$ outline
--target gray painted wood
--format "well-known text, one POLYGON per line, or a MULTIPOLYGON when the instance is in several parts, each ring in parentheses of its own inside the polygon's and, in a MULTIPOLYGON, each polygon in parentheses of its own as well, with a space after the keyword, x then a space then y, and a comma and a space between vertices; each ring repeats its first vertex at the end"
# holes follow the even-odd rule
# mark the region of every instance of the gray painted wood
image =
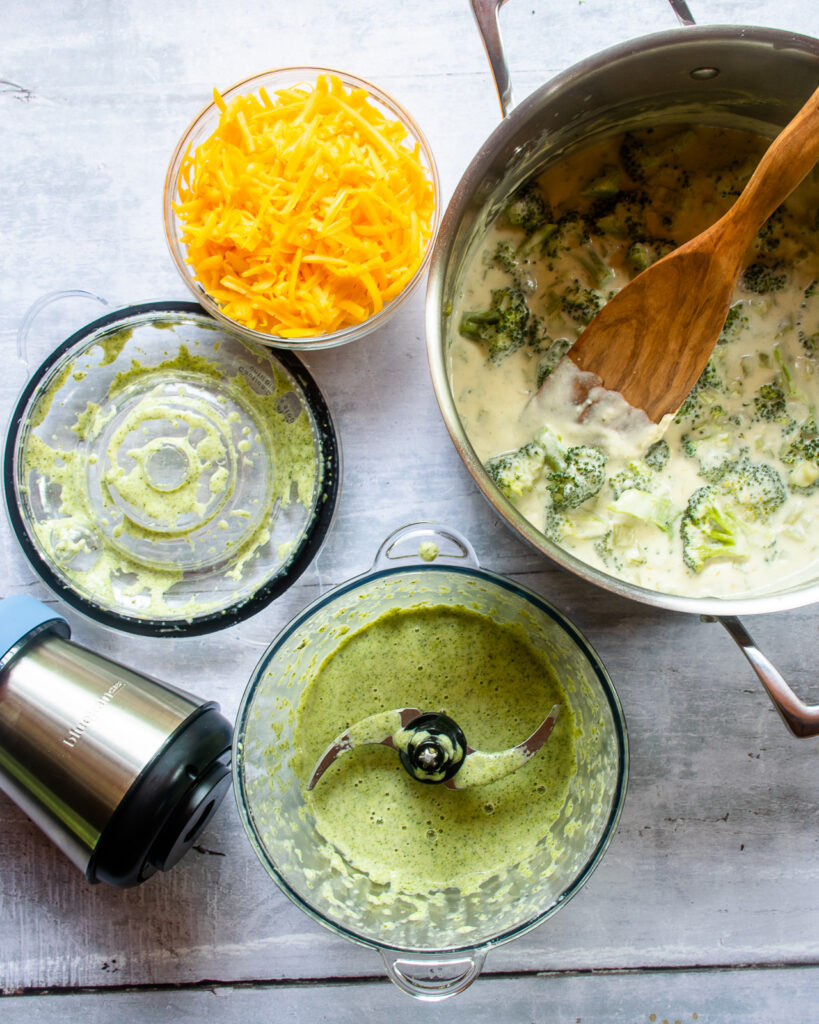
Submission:
POLYGON ((816 969, 779 968, 770 970, 698 971, 556 975, 496 978, 484 976, 459 997, 443 1005, 415 1005, 385 981, 372 980, 365 983, 231 987, 216 984, 192 991, 126 991, 104 995, 97 993, 6 998, 3 1002, 4 1024, 28 1024, 35 1012, 38 1024, 78 1020, 91 1024, 105 1024, 112 1019, 143 1024, 184 1023, 215 1019, 225 1024, 302 1024, 355 1024, 388 1019, 396 1024, 446 1020, 452 1024, 494 1024, 498 1022, 549 1022, 553 1024, 656 1024, 770 1024, 776 1020, 796 1024, 813 1024, 816 1019, 816 969))
MULTIPOLYGON (((534 554, 500 524, 475 488, 448 439, 430 387, 423 338, 423 293, 416 293, 386 329, 358 344, 305 358, 328 398, 343 440, 344 485, 334 527, 317 561, 291 590, 247 623, 191 643, 120 636, 72 616, 75 640, 219 702, 231 717, 262 650, 289 619, 323 591, 368 567, 382 538, 408 521, 430 519, 457 526, 473 541, 483 565, 520 581, 565 610, 597 648, 617 687, 628 719, 632 760, 627 806, 610 851, 585 889, 545 926, 489 954, 487 976, 446 1008, 455 1020, 491 1019, 503 1005, 514 1020, 576 1020, 748 1020, 807 1020, 819 994, 819 942, 816 742, 790 739, 746 664, 719 626, 627 602, 593 588, 534 554)), ((497 100, 466 0, 275 4, 114 0, 108 3, 6 1, 0 61, 0 226, 4 272, 0 277, 0 421, 6 422, 28 371, 15 355, 17 330, 29 305, 54 289, 87 288, 117 306, 151 298, 187 298, 164 246, 160 202, 167 161, 178 136, 212 89, 271 66, 302 63, 341 67, 377 82, 400 99, 422 124, 436 154, 446 197, 499 117, 497 100)), ((381 981, 378 955, 335 937, 308 919, 273 886, 249 848, 230 797, 193 852, 172 872, 128 893, 90 886, 9 800, 0 795, 0 992, 111 989, 110 994, 6 996, 0 1004, 4 1021, 53 1018, 183 1020, 217 1010, 224 1020, 347 1020, 363 1011, 408 1020, 418 1009, 381 981), (115 991, 168 984, 179 991, 115 991)), ((549 76, 607 45, 676 24, 664 0, 520 3, 507 5, 501 17, 518 100, 549 76)), ((804 698, 816 700, 817 611, 809 608, 752 620, 750 630, 804 698)), ((753 22, 819 34, 819 10, 813 0, 692 2, 700 22, 753 22)), ((76 327, 99 314, 96 305, 76 300, 46 310, 28 340, 32 366, 76 327)), ((4 519, 0 524, 2 592, 26 591, 53 602, 24 561, 4 519)))

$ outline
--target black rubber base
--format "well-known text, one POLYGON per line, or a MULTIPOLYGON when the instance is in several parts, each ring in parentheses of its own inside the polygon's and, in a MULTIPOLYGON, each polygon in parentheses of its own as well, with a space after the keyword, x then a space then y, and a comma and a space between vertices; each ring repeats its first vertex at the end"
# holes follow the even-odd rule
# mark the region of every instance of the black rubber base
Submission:
POLYGON ((158 870, 167 871, 176 864, 193 844, 222 801, 230 785, 231 777, 229 762, 233 727, 219 712, 218 704, 209 703, 201 706, 179 726, 139 775, 109 820, 86 870, 86 876, 92 884, 101 881, 122 888, 138 885, 158 870))

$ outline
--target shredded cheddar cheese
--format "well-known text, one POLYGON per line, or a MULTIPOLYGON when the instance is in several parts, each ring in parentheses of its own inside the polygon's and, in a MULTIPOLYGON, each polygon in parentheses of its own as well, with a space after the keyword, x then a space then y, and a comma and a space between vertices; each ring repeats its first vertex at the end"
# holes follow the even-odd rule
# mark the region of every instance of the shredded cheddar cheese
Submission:
POLYGON ((346 89, 337 76, 321 75, 313 86, 300 85, 268 94, 264 88, 226 103, 215 89, 214 100, 221 113, 215 133, 183 157, 174 209, 183 226, 180 237, 196 279, 229 318, 251 329, 285 338, 300 338, 326 334, 366 321, 399 295, 420 266, 431 237, 435 196, 430 174, 422 162, 419 143, 407 144, 408 131, 401 122, 388 120, 363 89, 346 89))

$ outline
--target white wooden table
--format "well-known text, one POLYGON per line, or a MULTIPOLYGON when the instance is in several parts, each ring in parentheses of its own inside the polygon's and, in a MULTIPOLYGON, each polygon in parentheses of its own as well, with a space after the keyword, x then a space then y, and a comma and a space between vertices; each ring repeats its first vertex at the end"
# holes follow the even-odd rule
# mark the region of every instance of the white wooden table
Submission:
MULTIPOLYGON (((366 569, 383 537, 403 523, 426 518, 457 526, 471 538, 484 565, 529 585, 571 615, 599 652, 619 690, 629 725, 632 765, 625 812, 608 854, 582 893, 543 927, 490 953, 484 975, 464 994, 437 1008, 415 1004, 385 981, 377 954, 335 937, 308 919, 273 886, 245 840, 231 796, 182 864, 133 891, 91 886, 10 801, 0 794, 0 1019, 6 1024, 35 1021, 358 1021, 364 1019, 541 1022, 701 1021, 806 1022, 819 1020, 819 871, 817 742, 790 738, 738 651, 719 627, 614 598, 538 557, 505 529, 478 493, 448 439, 429 381, 423 337, 423 291, 418 290, 392 325, 361 343, 305 357, 334 411, 346 467, 337 519, 319 559, 292 589, 248 622, 195 642, 154 640, 113 633, 71 614, 75 640, 218 702, 231 718, 257 659, 279 629, 322 590, 366 569)), ((5 0, 0 36, 0 344, 0 418, 5 424, 28 371, 16 357, 16 330, 32 302, 57 289, 88 289, 117 306, 151 299, 188 297, 166 252, 161 215, 162 181, 176 138, 216 85, 223 86, 268 67, 302 63, 341 68, 376 82, 397 97, 423 125, 438 160, 445 199, 499 117, 497 99, 467 0, 360 0, 356 2, 218 0, 5 0)), ((665 0, 514 0, 501 15, 517 99, 586 55, 628 38, 677 25, 665 0)), ((805 699, 819 700, 815 608, 753 619, 750 630, 805 699)), ((689 0, 698 23, 760 23, 819 36, 817 0, 689 0)), ((76 300, 44 314, 29 342, 33 363, 100 309, 76 300)), ((24 591, 54 601, 26 564, 3 516, 0 526, 1 594, 24 591)))

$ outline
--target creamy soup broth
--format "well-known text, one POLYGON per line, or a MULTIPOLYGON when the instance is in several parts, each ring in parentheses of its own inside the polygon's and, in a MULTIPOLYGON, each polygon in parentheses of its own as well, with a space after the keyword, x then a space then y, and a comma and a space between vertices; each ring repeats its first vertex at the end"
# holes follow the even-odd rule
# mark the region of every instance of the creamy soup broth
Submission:
POLYGON ((583 502, 555 487, 555 468, 543 454, 555 440, 563 452, 588 441, 569 418, 549 419, 536 393, 597 310, 643 268, 715 221, 734 202, 768 143, 757 136, 719 127, 672 127, 621 134, 561 159, 521 191, 491 226, 466 271, 451 317, 450 374, 457 409, 474 449, 509 498, 535 527, 586 563, 635 584, 661 592, 702 596, 745 596, 798 585, 816 577, 819 552, 819 443, 816 430, 819 348, 818 175, 814 172, 764 226, 750 249, 726 325, 703 377, 666 431, 663 444, 650 452, 629 450, 615 434, 594 439, 603 456, 605 482, 583 502), (544 446, 543 426, 551 428, 544 446))

